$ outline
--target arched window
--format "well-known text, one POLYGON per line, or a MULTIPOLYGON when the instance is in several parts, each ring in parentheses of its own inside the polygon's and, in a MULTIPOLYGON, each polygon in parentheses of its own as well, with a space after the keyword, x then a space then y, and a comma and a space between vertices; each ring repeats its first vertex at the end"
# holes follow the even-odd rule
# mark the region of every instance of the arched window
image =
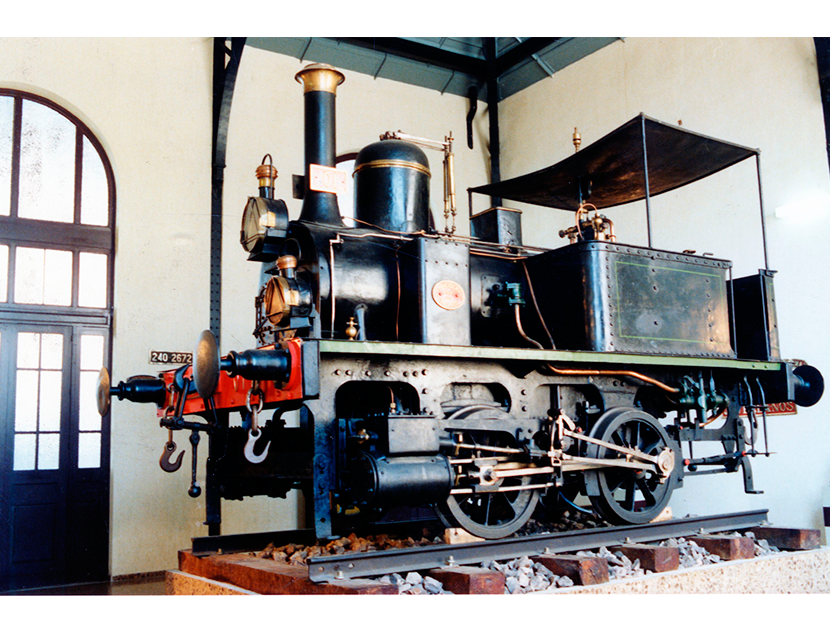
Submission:
POLYGON ((109 421, 99 416, 94 403, 98 370, 109 362, 111 340, 115 194, 112 170, 103 148, 88 127, 66 109, 39 96, 0 88, 0 370, 3 378, 0 385, 0 516, 13 519, 0 530, 0 569, 11 572, 4 585, 10 588, 84 580, 108 575, 109 421), (89 565, 73 551, 72 541, 81 536, 102 542, 89 565), (41 552, 43 543, 52 546, 41 552))

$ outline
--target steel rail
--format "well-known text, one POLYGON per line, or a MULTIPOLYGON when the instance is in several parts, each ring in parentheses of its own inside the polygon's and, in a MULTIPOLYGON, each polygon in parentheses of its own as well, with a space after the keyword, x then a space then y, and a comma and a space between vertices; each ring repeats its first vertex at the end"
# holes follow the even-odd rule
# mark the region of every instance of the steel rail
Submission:
POLYGON ((507 560, 523 556, 549 554, 606 547, 627 542, 650 542, 693 535, 697 533, 714 533, 754 527, 766 521, 768 509, 709 516, 692 517, 649 524, 544 534, 473 543, 405 548, 343 555, 314 557, 307 560, 309 577, 315 583, 383 575, 388 573, 414 571, 480 563, 490 560, 507 560))

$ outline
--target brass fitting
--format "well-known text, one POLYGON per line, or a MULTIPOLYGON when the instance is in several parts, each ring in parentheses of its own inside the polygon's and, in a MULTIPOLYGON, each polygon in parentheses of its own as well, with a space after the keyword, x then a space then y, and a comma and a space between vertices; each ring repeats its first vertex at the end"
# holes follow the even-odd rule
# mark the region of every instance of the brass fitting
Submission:
POLYGON ((278 176, 278 171, 273 165, 263 164, 256 168, 255 175, 258 180, 258 185, 260 188, 265 187, 274 187, 274 182, 278 176))
POLYGON ((357 337, 358 331, 354 317, 350 317, 348 320, 347 327, 345 330, 345 333, 348 338, 353 341, 357 337))

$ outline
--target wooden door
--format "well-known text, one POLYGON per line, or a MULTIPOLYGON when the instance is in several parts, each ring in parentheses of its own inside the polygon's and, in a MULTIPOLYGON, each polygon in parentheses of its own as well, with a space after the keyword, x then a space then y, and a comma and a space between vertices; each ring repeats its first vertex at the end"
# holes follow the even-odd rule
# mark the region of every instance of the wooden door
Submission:
POLYGON ((0 365, 4 380, 0 386, 2 406, 2 496, 0 500, 0 568, 6 574, 0 577, 1 590, 12 590, 108 579, 109 455, 109 434, 95 408, 94 388, 98 370, 107 358, 108 336, 106 330, 87 327, 30 324, 0 326, 0 365))

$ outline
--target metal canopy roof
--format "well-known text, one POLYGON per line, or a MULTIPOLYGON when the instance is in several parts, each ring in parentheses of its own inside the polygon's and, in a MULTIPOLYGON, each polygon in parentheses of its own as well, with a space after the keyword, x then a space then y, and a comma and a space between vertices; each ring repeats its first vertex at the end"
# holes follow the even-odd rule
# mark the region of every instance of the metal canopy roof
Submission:
POLYGON ((478 99, 487 100, 487 81, 494 78, 497 82, 498 102, 621 38, 581 37, 520 38, 514 37, 357 38, 289 37, 280 38, 248 37, 246 45, 306 60, 324 63, 373 76, 411 84, 461 96, 469 96, 471 87, 476 87, 478 99))
POLYGON ((597 141, 550 167, 504 181, 472 188, 472 192, 543 206, 575 211, 584 200, 600 209, 645 199, 689 184, 758 154, 758 150, 716 139, 656 120, 640 114, 597 141))

